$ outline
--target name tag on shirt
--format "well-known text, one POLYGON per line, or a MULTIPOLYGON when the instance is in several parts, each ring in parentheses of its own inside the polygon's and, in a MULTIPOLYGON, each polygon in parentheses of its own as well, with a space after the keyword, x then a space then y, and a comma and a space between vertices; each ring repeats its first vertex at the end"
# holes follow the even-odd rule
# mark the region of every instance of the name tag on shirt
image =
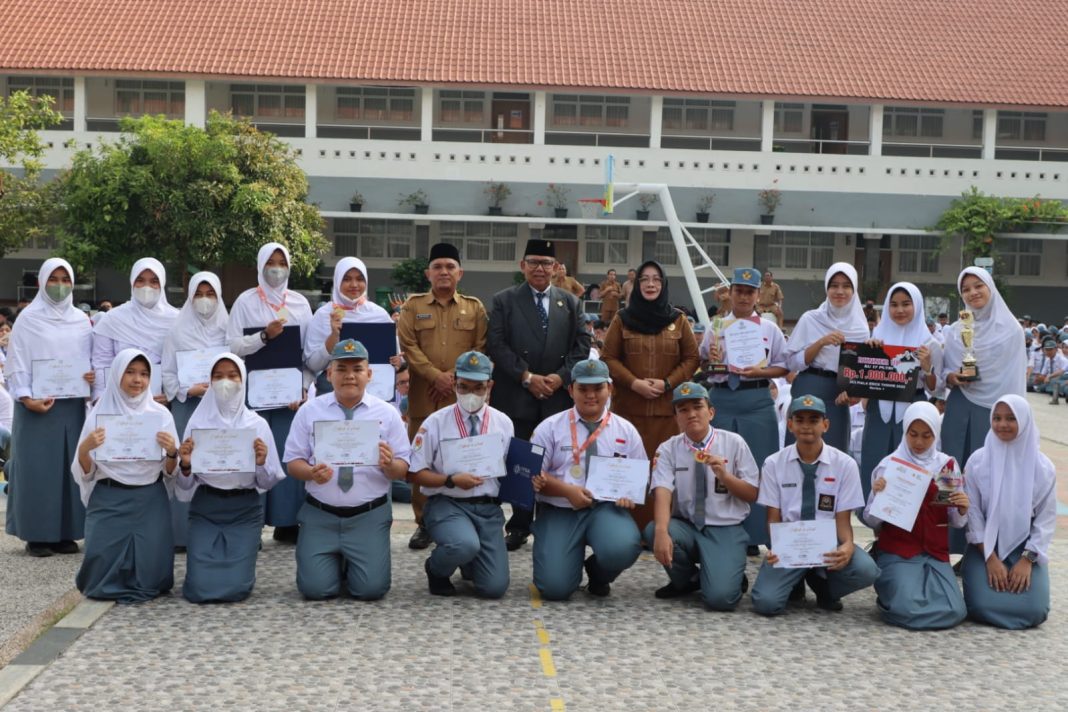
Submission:
POLYGON ((835 511, 835 495, 825 494, 820 494, 818 500, 818 511, 833 512, 835 511))
POLYGON ((781 484, 782 489, 783 488, 795 488, 799 485, 795 482, 786 482, 781 484))

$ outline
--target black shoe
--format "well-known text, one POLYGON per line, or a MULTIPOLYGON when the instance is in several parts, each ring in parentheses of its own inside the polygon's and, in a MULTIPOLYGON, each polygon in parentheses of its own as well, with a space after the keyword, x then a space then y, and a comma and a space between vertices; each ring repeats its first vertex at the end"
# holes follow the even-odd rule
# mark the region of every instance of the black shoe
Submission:
POLYGON ((408 545, 409 548, 415 550, 422 550, 428 548, 431 542, 431 539, 428 530, 422 526, 419 526, 409 540, 408 545))
POLYGON ((293 525, 295 526, 274 527, 273 539, 279 543, 290 544, 296 544, 299 533, 299 526, 293 525))
POLYGON ((76 542, 69 540, 64 540, 54 544, 49 544, 49 548, 56 554, 77 554, 80 550, 76 542))
POLYGON ((506 547, 508 551, 515 551, 522 547, 526 542, 529 535, 526 533, 513 531, 511 532, 507 532, 505 539, 506 547))
POLYGON ((610 594, 610 583, 606 582, 597 582, 591 570, 592 563, 595 557, 591 555, 584 561, 584 568, 588 577, 587 592, 594 596, 605 597, 610 594))
POLYGON ((806 575, 805 580, 816 595, 817 601, 817 607, 823 610, 834 612, 843 611, 843 605, 840 600, 831 596, 829 588, 829 582, 825 579, 819 576, 814 571, 806 575))
POLYGON ((690 580, 684 588, 679 588, 670 582, 666 585, 656 590, 654 595, 658 599, 671 599, 685 596, 701 589, 699 582, 695 580, 690 580))
POLYGON ((760 557, 760 549, 758 545, 748 545, 746 551, 747 557, 760 557))
POLYGON ((430 563, 429 558, 425 561, 424 568, 427 576, 429 592, 433 595, 444 596, 452 596, 456 594, 456 589, 448 577, 444 577, 434 576, 430 571, 430 563))
POLYGON ((53 550, 47 543, 35 542, 27 542, 25 548, 28 555, 39 558, 49 557, 53 555, 53 550))
POLYGON ((789 595, 789 602, 801 602, 805 600, 806 596, 804 579, 801 579, 792 589, 789 595))
POLYGON ((743 573, 741 588, 742 594, 745 594, 749 589, 749 583, 747 575, 743 573))
POLYGON ((954 571, 955 576, 960 577, 962 576, 962 571, 963 557, 955 563, 952 567, 953 573, 954 571))

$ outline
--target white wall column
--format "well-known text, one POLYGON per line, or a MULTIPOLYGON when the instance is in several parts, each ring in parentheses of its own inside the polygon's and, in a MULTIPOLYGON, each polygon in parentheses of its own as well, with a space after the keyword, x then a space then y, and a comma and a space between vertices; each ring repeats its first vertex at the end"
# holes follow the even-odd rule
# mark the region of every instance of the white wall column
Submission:
POLYGON ((663 102, 663 96, 658 95, 651 97, 650 108, 650 119, 649 123, 650 129, 650 148, 661 148, 662 128, 663 102))
POLYGON ((990 160, 995 158, 997 130, 998 112, 996 109, 984 109, 983 114, 982 151, 982 158, 990 160))
POLYGON ((74 80, 73 131, 77 133, 83 133, 87 131, 87 107, 86 78, 83 76, 76 76, 74 80))
POLYGON ((773 152, 774 130, 774 120, 775 100, 762 100, 761 127, 761 152, 773 152))
POLYGON ((206 82, 202 80, 185 80, 185 99, 184 120, 187 125, 202 128, 206 125, 206 82))
POLYGON ((874 156, 882 156, 882 143, 884 112, 884 106, 880 104, 870 106, 869 127, 869 155, 874 156))
POLYGON ((307 84, 305 87, 305 138, 317 138, 318 91, 317 91, 318 85, 314 84, 307 84))
POLYGON ((547 106, 547 93, 544 91, 536 91, 534 94, 533 117, 533 145, 545 145, 545 137, 547 106))
POLYGON ((421 107, 420 110, 420 140, 424 142, 429 142, 433 140, 434 106, 434 91, 432 87, 421 87, 420 92, 421 107))

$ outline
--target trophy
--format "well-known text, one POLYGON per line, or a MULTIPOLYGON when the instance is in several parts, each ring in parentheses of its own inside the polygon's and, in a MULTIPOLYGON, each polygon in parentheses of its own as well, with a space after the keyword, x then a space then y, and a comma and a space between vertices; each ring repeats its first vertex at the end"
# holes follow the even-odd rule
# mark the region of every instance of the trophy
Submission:
POLYGON ((934 499, 932 500, 932 504, 946 506, 950 506, 950 498, 955 492, 959 491, 962 484, 962 479, 959 474, 951 468, 951 464, 947 463, 945 467, 935 476, 935 483, 937 487, 937 492, 934 499))
POLYGON ((961 367, 957 375, 959 381, 966 382, 980 381, 979 368, 975 354, 972 349, 974 340, 974 314, 969 310, 961 310, 958 315, 961 322, 960 334, 964 349, 961 367))
MULTIPOLYGON (((722 348, 720 336, 723 328, 723 319, 717 316, 712 319, 711 327, 712 331, 712 345, 718 349, 722 348)), ((722 362, 711 363, 706 372, 711 375, 727 375, 729 371, 727 364, 722 362)), ((722 358, 722 351, 719 356, 722 358)))

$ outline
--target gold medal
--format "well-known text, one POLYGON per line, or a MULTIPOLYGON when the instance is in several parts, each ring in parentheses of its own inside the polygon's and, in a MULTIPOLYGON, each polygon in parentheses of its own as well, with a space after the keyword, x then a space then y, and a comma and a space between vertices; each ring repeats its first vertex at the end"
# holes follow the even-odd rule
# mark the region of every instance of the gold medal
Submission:
POLYGON ((570 468, 570 473, 573 478, 577 479, 581 479, 583 474, 583 469, 580 465, 576 464, 570 468))
POLYGON ((694 457, 697 462, 702 464, 707 462, 708 458, 707 454, 703 451, 697 451, 694 453, 694 457))

